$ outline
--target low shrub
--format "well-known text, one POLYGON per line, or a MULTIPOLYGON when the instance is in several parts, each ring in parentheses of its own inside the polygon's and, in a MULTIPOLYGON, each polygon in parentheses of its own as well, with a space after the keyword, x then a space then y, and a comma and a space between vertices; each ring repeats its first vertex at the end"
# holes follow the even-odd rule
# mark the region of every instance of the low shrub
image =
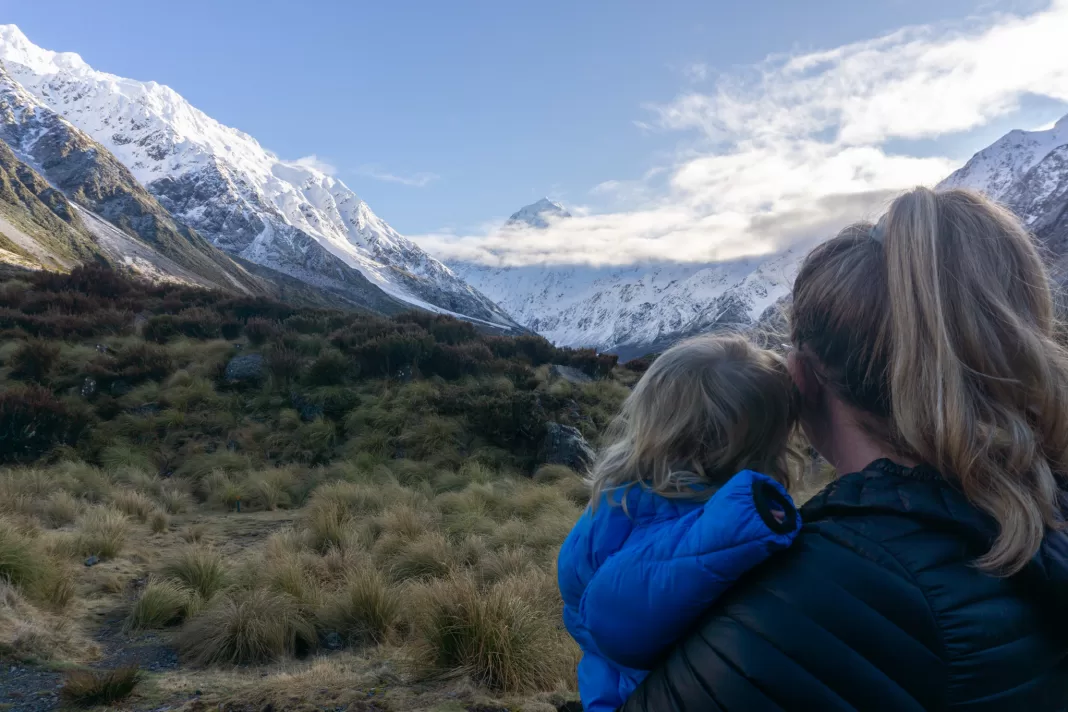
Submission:
POLYGON ((244 330, 246 336, 252 344, 259 346, 271 341, 275 340, 280 332, 279 326, 276 322, 261 318, 251 318, 246 322, 244 330))
POLYGON ((317 638, 314 626, 296 602, 285 594, 263 590, 237 591, 220 598, 186 623, 178 642, 180 651, 187 660, 196 665, 227 664, 254 664, 267 663, 290 656, 306 654, 316 646, 317 638))
POLYGON ((60 357, 60 347, 54 343, 43 339, 32 338, 22 343, 14 352, 7 363, 12 368, 11 376, 15 378, 43 383, 47 382, 60 357))
POLYGON ((55 398, 50 391, 36 385, 30 385, 25 387, 8 389, 0 393, 0 463, 30 461, 40 457, 57 446, 74 445, 90 421, 86 413, 55 398))
POLYGON ((84 707, 113 704, 122 700, 129 696, 140 682, 141 674, 137 664, 106 671, 94 670, 75 670, 67 673, 60 693, 63 700, 69 704, 84 707))

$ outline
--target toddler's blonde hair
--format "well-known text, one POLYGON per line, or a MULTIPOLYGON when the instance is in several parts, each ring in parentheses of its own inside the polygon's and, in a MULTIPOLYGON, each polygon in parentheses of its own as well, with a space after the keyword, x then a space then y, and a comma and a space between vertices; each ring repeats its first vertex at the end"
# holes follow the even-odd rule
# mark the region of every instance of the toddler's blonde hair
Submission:
POLYGON ((594 508, 608 490, 638 485, 666 497, 703 500, 713 494, 716 487, 744 468, 761 472, 789 487, 792 461, 797 454, 790 444, 797 420, 797 397, 783 357, 760 348, 738 335, 700 336, 675 345, 655 360, 627 398, 605 436, 605 443, 589 477, 594 508))

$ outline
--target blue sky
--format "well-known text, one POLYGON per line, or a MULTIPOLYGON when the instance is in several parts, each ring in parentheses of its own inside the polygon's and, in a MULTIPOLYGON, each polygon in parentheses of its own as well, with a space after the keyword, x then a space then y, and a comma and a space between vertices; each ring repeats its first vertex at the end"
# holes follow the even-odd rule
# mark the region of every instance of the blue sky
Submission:
MULTIPOLYGON (((733 2, 689 0, 540 1, 532 2, 393 0, 389 2, 202 0, 181 3, 113 0, 51 0, 47 2, 0 0, 0 20, 17 23, 36 45, 78 53, 99 70, 170 85, 211 116, 242 129, 282 157, 320 156, 403 233, 417 234, 442 229, 471 230, 545 194, 598 209, 600 199, 588 191, 604 181, 638 178, 677 146, 680 136, 641 130, 634 122, 650 119, 644 104, 669 101, 699 78, 686 70, 702 64, 710 75, 758 62, 769 54, 824 49, 872 37, 905 25, 948 21, 989 11, 992 3, 975 0, 850 0, 733 2), (406 183, 372 178, 402 178, 406 183)), ((1037 2, 993 5, 1025 8, 1037 2)))
MULTIPOLYGON (((738 127, 729 127, 727 139, 708 130, 709 118, 725 112, 718 88, 747 82, 769 54, 799 56, 872 40, 906 26, 932 25, 936 43, 943 34, 986 31, 1007 11, 1026 17, 1050 8, 1050 0, 818 0, 701 1, 697 0, 542 0, 535 2, 476 0, 304 1, 192 0, 182 3, 117 0, 0 0, 0 22, 14 22, 40 47, 77 52, 97 70, 168 84, 214 118, 252 134, 266 147, 287 159, 314 154, 337 168, 337 174, 398 229, 448 252, 450 239, 479 241, 506 214, 546 194, 590 214, 627 212, 644 204, 670 208, 671 197, 706 158, 738 145, 738 127)), ((978 122, 931 132, 884 132, 870 140, 882 151, 962 160, 1010 128, 1040 126, 1066 112, 1062 99, 1026 88, 1007 88, 1015 107, 990 112, 978 122)), ((760 82, 743 93, 750 104, 780 89, 760 82)), ((945 164, 925 164, 913 172, 922 180, 945 164)), ((703 220, 678 233, 691 239, 693 228, 723 226, 703 220)), ((648 248, 663 252, 666 242, 648 248)))

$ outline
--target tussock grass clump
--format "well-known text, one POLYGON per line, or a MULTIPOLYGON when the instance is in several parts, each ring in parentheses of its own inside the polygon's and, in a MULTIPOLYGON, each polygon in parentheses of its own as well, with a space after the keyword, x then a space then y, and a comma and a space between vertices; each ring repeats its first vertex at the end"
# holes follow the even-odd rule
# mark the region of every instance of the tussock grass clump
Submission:
POLYGON ((278 468, 274 468, 254 473, 248 477, 247 486, 250 502, 259 508, 270 510, 275 510, 279 508, 289 508, 292 504, 292 497, 290 493, 297 485, 297 479, 294 473, 290 470, 278 468))
POLYGON ((402 605, 400 596, 377 571, 367 568, 353 573, 319 611, 318 624, 324 630, 336 632, 350 645, 359 645, 385 642, 396 629, 401 618, 402 605))
POLYGON ((0 580, 5 580, 18 587, 27 586, 38 578, 41 572, 41 563, 40 554, 33 540, 7 521, 0 520, 0 580))
POLYGON ((227 586, 227 576, 226 567, 221 555, 211 548, 201 545, 192 545, 187 547, 165 563, 161 570, 164 576, 184 585, 206 600, 210 600, 215 595, 227 586))
POLYGON ((149 525, 152 532, 156 534, 161 534, 165 532, 169 529, 170 521, 170 516, 164 511, 159 509, 155 509, 150 517, 149 525))
POLYGON ((118 510, 142 523, 146 522, 151 515, 157 508, 154 501, 144 494, 137 490, 121 489, 113 496, 111 503, 118 510))
POLYGON ((254 590, 246 592, 235 592, 219 598, 206 609, 186 623, 179 640, 179 648, 186 659, 197 665, 266 663, 290 656, 307 654, 317 643, 315 628, 297 603, 287 595, 265 590, 254 590))
POLYGON ((162 508, 170 514, 180 514, 189 510, 192 505, 192 497, 186 492, 176 487, 163 487, 158 495, 157 500, 162 508))
POLYGON ((100 455, 100 463, 108 470, 115 470, 122 468, 150 469, 154 466, 151 458, 147 453, 140 449, 127 444, 117 444, 104 448, 100 455))
POLYGON ((82 635, 79 629, 66 617, 51 614, 31 604, 25 595, 8 582, 0 580, 0 656, 6 659, 31 661, 50 660, 77 660, 89 658, 97 651, 96 645, 82 635))
POLYGON ((99 506, 88 509, 79 520, 76 543, 77 553, 84 556, 97 556, 103 559, 112 558, 118 555, 124 547, 129 530, 129 520, 124 513, 111 507, 99 506))
POLYGON ((69 704, 84 707, 90 707, 100 705, 109 705, 122 700, 129 696, 141 680, 141 674, 138 666, 134 665, 108 671, 88 670, 79 670, 67 672, 60 696, 69 704))
POLYGON ((306 610, 313 610, 319 606, 322 600, 322 586, 300 554, 289 554, 280 557, 268 558, 262 565, 262 579, 271 590, 288 595, 299 605, 306 610))
POLYGON ((456 565, 455 558, 447 540, 439 534, 432 533, 413 541, 404 543, 395 554, 388 558, 387 564, 390 577, 396 582, 428 578, 442 578, 448 576, 456 565))
POLYGON ((125 623, 126 630, 156 629, 178 624, 185 618, 194 602, 195 594, 187 588, 171 581, 150 581, 138 599, 133 605, 125 623))
POLYGON ((476 683, 496 692, 513 693, 552 689, 572 675, 571 666, 575 660, 573 648, 551 617, 524 600, 515 584, 504 582, 483 591, 468 577, 459 576, 431 583, 415 594, 415 605, 424 612, 417 622, 417 662, 428 675, 467 675, 476 683))
POLYGON ((82 504, 66 490, 60 490, 53 493, 43 505, 40 514, 43 521, 50 527, 57 528, 71 524, 76 520, 82 509, 82 504))

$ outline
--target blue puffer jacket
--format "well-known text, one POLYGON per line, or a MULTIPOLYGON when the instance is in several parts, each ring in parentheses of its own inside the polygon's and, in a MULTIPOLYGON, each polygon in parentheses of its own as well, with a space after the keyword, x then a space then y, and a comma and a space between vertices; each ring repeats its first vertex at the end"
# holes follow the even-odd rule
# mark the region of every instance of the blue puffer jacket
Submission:
POLYGON ((587 712, 602 712, 619 708, 654 665, 716 599, 749 570, 792 542, 800 525, 799 516, 783 487, 764 475, 746 470, 736 475, 704 503, 665 498, 638 486, 608 493, 594 513, 588 508, 566 540, 559 555, 558 578, 563 599, 565 625, 585 653, 578 669, 580 696, 587 712))

